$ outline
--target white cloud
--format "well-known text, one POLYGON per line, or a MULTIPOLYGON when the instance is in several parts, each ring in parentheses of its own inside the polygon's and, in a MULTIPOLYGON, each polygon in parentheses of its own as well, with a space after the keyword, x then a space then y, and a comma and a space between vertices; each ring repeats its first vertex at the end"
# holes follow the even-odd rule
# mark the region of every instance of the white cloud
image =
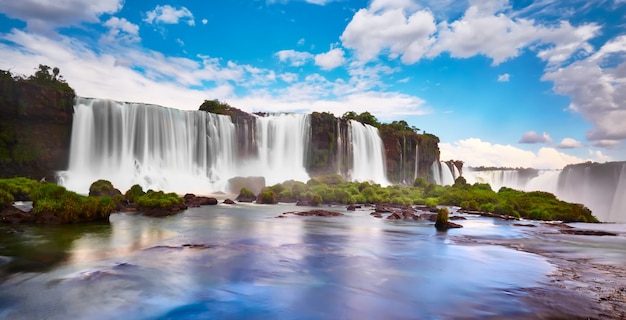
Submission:
POLYGON ((202 19, 201 21, 203 25, 206 25, 208 22, 208 20, 206 19, 202 19))
POLYGON ((302 38, 298 40, 297 43, 298 46, 303 46, 305 43, 305 38, 302 38))
POLYGON ((518 143, 527 144, 531 144, 542 143, 551 144, 553 141, 551 137, 545 132, 544 132, 540 135, 539 135, 534 131, 529 131, 524 133, 522 137, 519 141, 518 143))
POLYGON ((553 90, 559 94, 570 96, 571 100, 569 110, 580 114, 594 126, 587 133, 586 138, 592 142, 594 146, 603 147, 613 147, 626 139, 626 98, 626 62, 616 63, 622 59, 612 59, 620 55, 626 55, 626 36, 619 36, 603 45, 595 54, 585 59, 557 69, 549 70, 541 79, 554 82, 553 90))
POLYGON ((379 1, 372 2, 371 9, 362 9, 357 12, 347 26, 340 38, 345 48, 355 50, 359 61, 373 61, 381 52, 392 58, 401 57, 402 62, 409 64, 414 63, 422 58, 434 40, 431 36, 435 33, 436 29, 434 18, 431 12, 427 10, 418 10, 407 17, 405 9, 398 6, 407 5, 408 1, 385 1, 384 5, 379 1))
POLYGON ((157 5, 154 10, 146 12, 146 17, 144 21, 151 24, 157 23, 172 24, 178 24, 181 20, 186 22, 188 25, 193 26, 195 25, 194 17, 190 10, 185 7, 181 7, 179 10, 169 5, 157 5))
POLYGON ((498 77, 497 81, 500 82, 509 82, 510 78, 510 75, 507 73, 503 73, 505 74, 498 75, 498 77))
POLYGON ((298 74, 294 73, 287 72, 285 73, 280 73, 278 77, 283 81, 288 83, 292 83, 298 80, 299 78, 298 74))
POLYGON ((87 1, 81 0, 48 1, 34 0, 0 0, 0 13, 4 13, 9 17, 25 21, 29 30, 37 32, 50 32, 50 30, 58 27, 78 25, 82 22, 89 22, 94 23, 99 22, 99 17, 103 14, 113 14, 117 12, 122 8, 124 1, 120 0, 87 1))
POLYGON ((578 148, 582 146, 582 143, 574 139, 570 138, 565 138, 555 147, 558 149, 571 149, 578 148))
POLYGON ((324 70, 330 70, 335 68, 344 64, 346 60, 344 56, 344 51, 340 48, 331 48, 330 51, 316 55, 314 59, 315 63, 319 67, 324 70))
POLYGON ((553 148, 543 147, 536 153, 531 151, 525 150, 509 145, 494 144, 475 138, 464 139, 451 143, 440 143, 441 157, 442 160, 455 159, 462 159, 466 166, 521 167, 530 167, 540 169, 560 169, 569 164, 579 163, 591 160, 599 161, 598 156, 594 159, 584 159, 563 153, 553 148))
POLYGON ((124 18, 112 17, 103 24, 109 29, 108 33, 103 37, 104 41, 113 42, 117 41, 129 43, 137 42, 140 40, 139 33, 139 26, 130 22, 124 18))
POLYGON ((301 66, 314 58, 314 57, 311 53, 292 50, 282 50, 274 54, 279 58, 279 62, 286 62, 293 66, 301 66))

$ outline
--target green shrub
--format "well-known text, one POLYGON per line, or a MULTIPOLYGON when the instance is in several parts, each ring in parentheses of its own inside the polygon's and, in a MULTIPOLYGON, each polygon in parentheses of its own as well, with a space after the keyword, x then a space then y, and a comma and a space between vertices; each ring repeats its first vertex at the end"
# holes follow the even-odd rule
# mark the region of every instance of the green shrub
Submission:
POLYGON ((316 178, 318 182, 329 185, 334 185, 344 183, 345 181, 341 175, 337 174, 328 174, 330 175, 326 175, 316 178))
POLYGON ((322 197, 318 194, 313 194, 311 198, 311 201, 313 206, 317 206, 322 203, 322 197))
POLYGON ((150 190, 144 195, 139 197, 136 202, 140 207, 151 208, 164 208, 183 203, 185 200, 174 193, 165 193, 162 191, 154 191, 150 190))
POLYGON ((465 210, 469 210, 476 211, 480 209, 479 205, 477 201, 473 199, 469 200, 468 200, 461 202, 461 208, 465 210))
POLYGON ((14 198, 12 194, 4 190, 0 189, 0 210, 1 210, 12 205, 14 201, 14 198))
POLYGON ((495 206, 491 203, 484 203, 480 205, 480 211, 487 212, 494 212, 495 208, 495 206))
POLYGON ((269 188, 264 188, 264 190, 260 193, 259 197, 261 201, 260 203, 265 204, 273 204, 277 203, 276 196, 274 192, 269 188))
POLYGON ((437 213, 436 219, 435 226, 438 230, 446 230, 448 227, 449 214, 449 210, 448 209, 444 207, 445 208, 440 208, 437 213))
POLYGON ((425 205, 430 208, 436 208, 438 204, 438 200, 435 198, 429 198, 425 199, 425 205))
POLYGON ((145 193, 140 185, 136 184, 126 191, 125 196, 126 199, 130 202, 135 202, 137 198, 138 198, 144 195, 145 193))
POLYGON ((90 185, 89 191, 89 195, 101 195, 108 192, 112 191, 115 189, 111 182, 107 180, 106 180, 101 179, 94 182, 90 185))
POLYGON ((256 195, 250 190, 244 187, 240 191, 240 197, 256 197, 256 195))
POLYGON ((40 183, 36 181, 31 179, 20 177, 15 178, 5 179, 0 179, 0 190, 4 190, 13 195, 14 198, 20 200, 29 200, 28 196, 32 190, 40 183))

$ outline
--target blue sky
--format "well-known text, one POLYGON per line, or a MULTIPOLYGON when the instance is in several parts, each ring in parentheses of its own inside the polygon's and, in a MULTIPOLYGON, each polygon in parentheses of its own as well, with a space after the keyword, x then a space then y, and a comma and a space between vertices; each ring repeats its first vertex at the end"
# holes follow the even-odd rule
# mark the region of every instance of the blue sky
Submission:
POLYGON ((441 138, 442 160, 459 159, 470 165, 552 168, 589 160, 597 161, 626 160, 626 0, 588 1, 528 1, 381 0, 367 1, 332 0, 172 1, 0 0, 0 68, 29 76, 39 63, 60 67, 61 73, 81 96, 150 103, 182 109, 197 109, 204 99, 218 99, 247 111, 332 112, 339 116, 348 110, 369 111, 383 121, 403 120, 441 138))

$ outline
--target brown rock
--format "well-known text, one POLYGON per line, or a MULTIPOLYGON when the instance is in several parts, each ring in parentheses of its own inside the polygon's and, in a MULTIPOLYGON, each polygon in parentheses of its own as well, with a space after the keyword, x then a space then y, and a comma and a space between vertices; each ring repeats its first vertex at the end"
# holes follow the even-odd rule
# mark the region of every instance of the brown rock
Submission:
POLYGON ((338 216, 342 216, 343 214, 338 212, 325 210, 319 210, 315 209, 317 210, 313 210, 301 212, 286 212, 282 214, 286 215, 289 214, 301 216, 320 216, 327 217, 338 216))
POLYGON ((229 204, 231 205, 236 203, 232 200, 230 199, 226 199, 222 202, 225 204, 229 204))

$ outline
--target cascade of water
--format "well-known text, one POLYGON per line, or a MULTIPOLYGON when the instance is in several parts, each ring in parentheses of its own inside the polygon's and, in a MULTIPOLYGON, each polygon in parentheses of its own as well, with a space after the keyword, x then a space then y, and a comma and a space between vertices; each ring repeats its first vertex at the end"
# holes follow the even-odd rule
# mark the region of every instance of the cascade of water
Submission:
POLYGON ((438 185, 442 185, 442 181, 441 174, 440 164, 438 161, 434 161, 431 166, 431 171, 434 181, 434 183, 438 185))
POLYGON ((419 145, 416 141, 415 150, 415 163, 413 180, 417 179, 419 172, 419 145))
POLYGON ((607 221, 617 221, 622 222, 626 221, 626 162, 622 166, 619 176, 617 186, 614 194, 609 213, 607 217, 607 221))
POLYGON ((234 126, 229 117, 196 111, 184 111, 151 105, 122 103, 112 101, 78 98, 76 102, 70 156, 70 163, 67 171, 60 173, 60 182, 69 189, 83 193, 87 193, 90 183, 98 179, 108 179, 119 189, 126 190, 134 184, 139 184, 145 189, 206 193, 213 190, 220 190, 226 178, 233 176, 236 168, 234 164, 235 136, 234 126))
POLYGON ((279 183, 292 179, 306 182, 310 178, 305 167, 305 154, 308 144, 310 127, 308 114, 278 114, 258 118, 256 136, 259 150, 257 158, 249 159, 238 168, 239 175, 246 176, 264 176, 268 185, 279 183))
POLYGON ((372 126, 351 120, 349 123, 351 128, 351 133, 353 149, 353 165, 351 175, 352 181, 372 181, 384 185, 388 185, 386 174, 384 151, 384 147, 379 135, 378 129, 372 126))
POLYGON ((440 168, 441 180, 441 185, 450 185, 454 184, 455 179, 452 171, 448 163, 441 161, 439 164, 440 168))

